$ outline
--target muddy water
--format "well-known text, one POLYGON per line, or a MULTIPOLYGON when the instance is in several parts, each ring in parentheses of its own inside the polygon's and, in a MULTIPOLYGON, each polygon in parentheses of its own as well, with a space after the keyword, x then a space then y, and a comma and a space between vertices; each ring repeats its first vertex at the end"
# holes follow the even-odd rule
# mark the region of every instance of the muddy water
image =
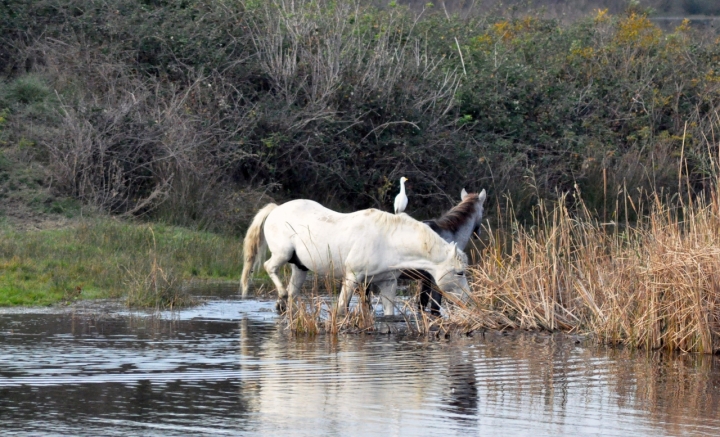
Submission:
POLYGON ((198 308, 153 317, 143 314, 96 310, 74 311, 6 311, 0 314, 0 428, 5 435, 292 435, 297 436, 454 435, 720 435, 720 364, 716 357, 633 353, 590 346, 564 336, 520 334, 492 334, 433 341, 406 336, 362 335, 301 339, 286 334, 271 311, 273 302, 217 298, 198 308))

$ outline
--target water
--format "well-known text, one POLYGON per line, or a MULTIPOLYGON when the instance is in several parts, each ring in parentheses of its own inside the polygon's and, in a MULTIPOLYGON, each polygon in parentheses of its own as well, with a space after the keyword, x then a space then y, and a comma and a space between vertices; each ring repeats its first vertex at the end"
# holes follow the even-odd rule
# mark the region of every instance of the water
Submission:
POLYGON ((720 374, 718 357, 635 353, 579 343, 576 338, 562 335, 501 333, 437 340, 398 335, 350 335, 297 338, 287 333, 272 312, 273 302, 217 297, 201 307, 157 316, 96 308, 81 313, 55 310, 6 311, 0 314, 0 423, 3 435, 241 435, 342 436, 413 435, 423 436, 508 435, 720 435, 720 374))

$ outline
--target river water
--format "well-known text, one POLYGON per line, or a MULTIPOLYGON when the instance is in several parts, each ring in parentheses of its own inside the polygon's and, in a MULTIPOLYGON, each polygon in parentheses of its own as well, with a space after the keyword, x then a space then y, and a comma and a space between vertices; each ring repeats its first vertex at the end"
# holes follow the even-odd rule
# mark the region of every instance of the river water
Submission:
POLYGON ((490 332, 438 340, 405 335, 348 335, 299 338, 288 333, 272 311, 273 301, 234 299, 228 296, 211 298, 207 304, 191 309, 156 315, 107 310, 7 310, 0 313, 0 429, 3 435, 214 435, 340 436, 591 435, 720 435, 720 362, 713 356, 636 352, 595 346, 564 335, 490 332))

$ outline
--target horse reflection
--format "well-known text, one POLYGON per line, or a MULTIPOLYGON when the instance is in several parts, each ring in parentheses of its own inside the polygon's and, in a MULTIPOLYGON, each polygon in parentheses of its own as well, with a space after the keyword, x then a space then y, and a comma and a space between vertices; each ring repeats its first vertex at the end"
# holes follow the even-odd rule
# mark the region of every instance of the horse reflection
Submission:
POLYGON ((447 372, 447 376, 449 384, 441 409, 453 414, 451 417, 462 422, 476 422, 478 413, 478 399, 477 376, 472 355, 465 353, 459 353, 451 357, 447 372))

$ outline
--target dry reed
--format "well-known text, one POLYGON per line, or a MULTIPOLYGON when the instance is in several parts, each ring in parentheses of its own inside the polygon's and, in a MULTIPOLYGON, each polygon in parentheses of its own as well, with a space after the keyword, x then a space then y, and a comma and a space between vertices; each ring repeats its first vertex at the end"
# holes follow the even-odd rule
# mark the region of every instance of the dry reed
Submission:
POLYGON ((322 333, 337 334, 343 332, 369 332, 375 329, 375 317, 370 296, 365 293, 358 293, 358 304, 352 307, 344 314, 339 313, 337 304, 340 282, 332 277, 323 277, 321 285, 318 276, 313 276, 311 285, 306 298, 300 294, 288 299, 288 308, 284 315, 284 321, 291 332, 301 335, 314 335, 322 333))
POLYGON ((603 343, 623 344, 635 347, 713 353, 720 347, 720 274, 716 268, 720 255, 720 190, 707 197, 700 196, 689 202, 661 200, 659 195, 648 196, 650 203, 645 214, 643 205, 629 204, 640 218, 634 223, 602 223, 588 212, 577 192, 572 200, 564 194, 553 207, 539 203, 534 227, 524 227, 513 220, 508 241, 503 241, 499 233, 489 232, 490 239, 479 264, 472 268, 472 303, 466 308, 458 308, 450 314, 451 321, 472 330, 483 328, 497 329, 558 330, 590 333, 603 343), (575 200, 573 213, 567 208, 575 200))

